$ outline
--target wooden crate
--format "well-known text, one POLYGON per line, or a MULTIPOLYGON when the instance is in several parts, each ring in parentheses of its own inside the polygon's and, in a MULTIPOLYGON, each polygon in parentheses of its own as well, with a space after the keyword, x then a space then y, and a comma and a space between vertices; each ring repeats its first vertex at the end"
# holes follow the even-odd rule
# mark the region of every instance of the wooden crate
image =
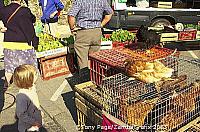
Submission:
POLYGON ((42 57, 38 59, 39 63, 39 67, 43 80, 47 80, 63 75, 70 73, 70 72, 69 68, 67 64, 66 57, 67 54, 65 53, 61 53, 59 54, 58 54, 50 56, 42 57))
POLYGON ((178 39, 178 35, 179 37, 178 33, 161 33, 161 36, 160 41, 162 42, 173 41, 177 41, 178 39))
POLYGON ((76 92, 75 95, 75 102, 77 110, 78 120, 78 126, 77 126, 79 131, 85 131, 87 126, 94 126, 96 130, 86 129, 90 132, 90 131, 93 132, 95 131, 100 132, 101 130, 102 129, 97 129, 97 126, 101 126, 102 122, 102 114, 101 109, 99 109, 92 104, 84 98, 81 96, 76 92))

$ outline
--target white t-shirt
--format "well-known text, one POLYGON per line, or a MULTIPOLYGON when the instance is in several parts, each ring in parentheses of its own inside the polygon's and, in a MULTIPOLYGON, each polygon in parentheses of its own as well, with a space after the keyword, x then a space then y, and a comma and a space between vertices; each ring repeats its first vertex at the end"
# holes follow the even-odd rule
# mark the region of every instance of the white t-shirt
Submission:
POLYGON ((47 3, 48 0, 44 0, 44 11, 46 9, 47 3))

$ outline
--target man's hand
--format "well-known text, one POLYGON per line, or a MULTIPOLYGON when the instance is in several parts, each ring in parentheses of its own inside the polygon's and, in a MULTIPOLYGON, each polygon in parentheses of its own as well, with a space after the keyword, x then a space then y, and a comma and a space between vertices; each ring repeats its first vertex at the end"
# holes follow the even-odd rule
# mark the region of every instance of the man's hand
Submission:
POLYGON ((36 126, 40 128, 42 125, 40 123, 36 122, 32 125, 35 126, 36 126))
POLYGON ((0 31, 4 33, 8 30, 7 29, 6 27, 0 27, 0 31))

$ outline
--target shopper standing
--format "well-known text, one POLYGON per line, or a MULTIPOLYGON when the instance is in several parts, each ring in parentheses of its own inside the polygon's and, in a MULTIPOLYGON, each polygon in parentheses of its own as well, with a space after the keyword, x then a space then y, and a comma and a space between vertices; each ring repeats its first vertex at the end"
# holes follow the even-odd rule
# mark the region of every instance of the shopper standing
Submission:
POLYGON ((43 16, 42 14, 41 20, 44 25, 44 28, 46 32, 54 36, 56 36, 57 30, 58 17, 60 13, 59 13, 62 9, 63 11, 64 6, 60 0, 39 0, 39 4, 42 8, 43 16))
POLYGON ((34 15, 31 12, 29 8, 21 6, 20 3, 21 0, 11 0, 11 4, 0 9, 0 18, 3 22, 6 29, 4 31, 4 52, 4 61, 5 75, 6 79, 4 88, 6 89, 10 83, 13 73, 15 68, 22 64, 31 64, 37 67, 37 60, 34 48, 33 47, 37 48, 39 41, 38 37, 36 36, 33 24, 34 23, 36 19, 34 15))
POLYGON ((14 86, 20 89, 16 97, 16 116, 18 120, 18 128, 19 132, 32 131, 38 131, 39 129, 42 125, 42 115, 39 100, 36 91, 35 83, 38 77, 37 70, 34 66, 30 65, 20 65, 20 66, 16 68, 14 72, 13 77, 14 86))
POLYGON ((68 20, 71 31, 73 32, 76 27, 81 28, 77 32, 75 40, 75 46, 74 44, 75 49, 78 59, 79 69, 83 69, 88 67, 88 53, 95 52, 99 50, 100 48, 101 35, 102 35, 101 29, 104 25, 108 23, 111 18, 113 11, 109 4, 108 4, 107 0, 75 0, 68 14, 68 20))

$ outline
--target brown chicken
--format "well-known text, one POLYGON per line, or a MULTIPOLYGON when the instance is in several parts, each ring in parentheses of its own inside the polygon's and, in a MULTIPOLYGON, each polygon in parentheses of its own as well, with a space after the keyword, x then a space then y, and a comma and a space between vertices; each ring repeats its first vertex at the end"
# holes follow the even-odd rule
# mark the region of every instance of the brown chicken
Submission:
POLYGON ((153 98, 155 99, 147 100, 141 100, 132 104, 127 107, 127 112, 128 124, 131 125, 136 125, 140 126, 144 125, 145 118, 146 118, 148 114, 154 107, 154 106, 158 100, 158 98, 153 98))

